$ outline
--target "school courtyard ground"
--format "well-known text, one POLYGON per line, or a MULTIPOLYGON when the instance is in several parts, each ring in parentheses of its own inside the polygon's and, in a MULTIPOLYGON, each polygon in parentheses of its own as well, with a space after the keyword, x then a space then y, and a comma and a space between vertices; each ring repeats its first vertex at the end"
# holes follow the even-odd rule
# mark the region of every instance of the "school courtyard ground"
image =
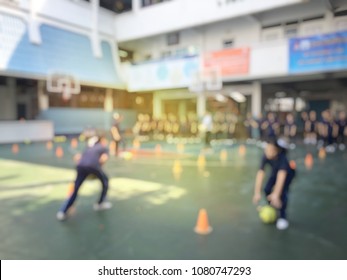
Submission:
POLYGON ((81 142, 77 148, 70 148, 70 142, 54 143, 52 149, 47 149, 46 143, 26 143, 14 148, 10 145, 0 145, 0 259, 9 259, 168 259, 172 260, 203 259, 347 259, 347 182, 347 151, 327 154, 325 158, 319 158, 317 150, 313 147, 299 146, 288 154, 297 163, 297 176, 291 187, 289 210, 290 228, 285 231, 278 231, 274 225, 265 225, 259 220, 256 209, 251 202, 255 177, 262 151, 257 145, 236 143, 219 143, 199 157, 202 147, 201 143, 188 143, 178 146, 174 143, 149 142, 143 145, 128 159, 112 159, 104 166, 110 178, 109 200, 113 203, 113 208, 103 212, 95 212, 92 207, 99 194, 100 186, 96 180, 88 180, 81 189, 77 203, 68 220, 60 223, 54 216, 67 195, 69 183, 74 179, 73 155, 84 148, 81 142), (201 208, 206 209, 212 231, 209 235, 199 235, 193 231, 201 208), (305 167, 305 157, 309 151, 313 156, 312 168, 305 167), (56 158, 55 151, 58 146, 62 146, 64 154, 62 158, 56 158))

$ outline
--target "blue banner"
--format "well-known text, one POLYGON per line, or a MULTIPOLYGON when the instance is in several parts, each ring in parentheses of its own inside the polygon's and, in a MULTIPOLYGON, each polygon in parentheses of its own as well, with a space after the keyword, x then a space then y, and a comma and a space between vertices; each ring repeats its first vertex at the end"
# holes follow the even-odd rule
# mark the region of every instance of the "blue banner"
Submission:
POLYGON ((314 72, 347 69, 347 30, 342 32, 339 32, 314 36, 299 38, 293 38, 289 40, 289 72, 291 73, 314 72))

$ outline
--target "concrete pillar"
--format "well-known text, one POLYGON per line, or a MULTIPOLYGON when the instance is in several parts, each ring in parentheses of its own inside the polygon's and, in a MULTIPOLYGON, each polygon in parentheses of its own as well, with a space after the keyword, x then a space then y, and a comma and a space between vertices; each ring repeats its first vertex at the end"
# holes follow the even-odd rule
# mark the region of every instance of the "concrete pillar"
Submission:
POLYGON ((46 93, 45 95, 45 81, 41 80, 39 80, 38 83, 38 100, 39 110, 40 112, 48 109, 49 107, 49 97, 46 93))
POLYGON ((253 81, 252 101, 251 105, 252 109, 252 115, 255 117, 259 116, 259 115, 262 111, 262 105, 261 94, 262 96, 261 88, 261 84, 259 81, 255 81, 254 83, 253 81))
POLYGON ((107 112, 112 112, 114 108, 113 103, 114 105, 113 94, 113 90, 109 88, 108 89, 107 87, 106 92, 104 103, 104 111, 107 112))
POLYGON ((104 106, 104 127, 105 131, 109 130, 111 128, 113 120, 114 101, 114 98, 113 91, 111 88, 107 88, 105 93, 104 106))
POLYGON ((10 96, 9 97, 8 107, 7 110, 9 118, 14 120, 17 119, 17 95, 16 78, 10 77, 7 79, 8 92, 10 96))
POLYGON ((326 33, 333 32, 335 31, 334 18, 334 13, 330 10, 326 10, 325 15, 324 29, 323 30, 321 33, 326 33))
POLYGON ((7 78, 6 81, 6 85, 4 86, 0 86, 0 120, 16 120, 17 118, 17 109, 16 88, 16 82, 15 78, 7 78))
POLYGON ((187 114, 186 103, 186 101, 180 101, 179 104, 178 111, 178 115, 179 119, 180 119, 184 118, 187 114))
POLYGON ((137 13, 139 10, 141 6, 141 5, 140 1, 142 0, 132 0, 132 11, 135 13, 137 13))
POLYGON ((206 111, 206 97, 204 93, 199 93, 197 97, 197 112, 198 118, 202 118, 204 115, 206 111))
POLYGON ((94 56, 100 58, 102 57, 102 53, 99 35, 98 28, 99 8, 99 4, 100 0, 91 0, 92 13, 91 20, 91 31, 92 29, 91 39, 92 47, 94 56))
POLYGON ((163 109, 161 95, 160 97, 160 93, 153 93, 153 117, 156 118, 161 118, 162 116, 163 109))
POLYGON ((28 27, 29 39, 31 43, 36 44, 41 44, 42 42, 42 40, 39 27, 40 27, 40 24, 37 19, 38 0, 30 0, 30 12, 29 16, 28 27))

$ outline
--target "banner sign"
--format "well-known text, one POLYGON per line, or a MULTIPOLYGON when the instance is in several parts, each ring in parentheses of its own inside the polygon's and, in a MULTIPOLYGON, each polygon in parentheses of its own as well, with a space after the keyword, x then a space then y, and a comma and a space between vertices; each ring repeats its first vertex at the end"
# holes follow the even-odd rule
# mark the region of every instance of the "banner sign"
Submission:
POLYGON ((342 32, 339 32, 301 38, 293 38, 289 40, 289 73, 314 72, 332 70, 336 70, 347 69, 347 30, 342 32))
POLYGON ((246 47, 242 48, 238 48, 226 49, 205 54, 204 59, 204 68, 219 68, 222 77, 228 77, 238 75, 244 75, 249 73, 250 53, 250 48, 246 47))

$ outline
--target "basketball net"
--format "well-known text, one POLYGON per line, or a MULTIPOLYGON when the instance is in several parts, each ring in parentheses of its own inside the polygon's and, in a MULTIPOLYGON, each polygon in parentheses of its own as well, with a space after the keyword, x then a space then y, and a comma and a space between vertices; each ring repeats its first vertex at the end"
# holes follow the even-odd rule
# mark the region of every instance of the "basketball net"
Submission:
POLYGON ((67 102, 72 99, 71 98, 72 95, 70 87, 69 87, 65 85, 63 85, 62 94, 62 98, 64 102, 67 102))
POLYGON ((218 91, 222 89, 223 88, 223 84, 221 74, 219 69, 217 68, 206 68, 204 69, 196 72, 192 74, 191 78, 191 82, 189 86, 189 89, 191 92, 200 93, 212 91, 218 91))
POLYGON ((78 78, 71 74, 69 74, 58 72, 50 72, 47 77, 47 84, 46 82, 47 92, 50 92, 57 93, 61 94, 62 100, 65 102, 69 102, 67 101, 71 100, 72 94, 79 94, 81 90, 80 83, 78 79, 78 78))

